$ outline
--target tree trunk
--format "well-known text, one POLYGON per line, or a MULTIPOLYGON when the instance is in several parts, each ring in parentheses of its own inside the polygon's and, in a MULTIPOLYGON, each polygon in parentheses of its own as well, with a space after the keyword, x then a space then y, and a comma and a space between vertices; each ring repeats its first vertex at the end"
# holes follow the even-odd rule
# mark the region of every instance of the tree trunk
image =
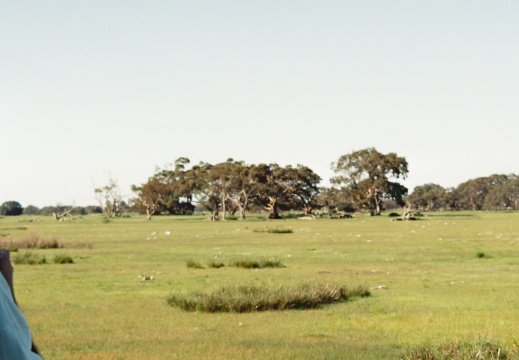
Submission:
POLYGON ((222 216, 222 220, 225 221, 226 207, 226 193, 224 192, 222 192, 222 211, 223 215, 222 216))

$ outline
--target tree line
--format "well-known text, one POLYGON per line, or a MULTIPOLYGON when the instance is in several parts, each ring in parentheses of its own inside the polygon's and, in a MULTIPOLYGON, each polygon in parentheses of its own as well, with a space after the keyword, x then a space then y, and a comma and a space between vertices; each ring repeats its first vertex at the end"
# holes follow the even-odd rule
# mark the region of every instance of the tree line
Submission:
POLYGON ((232 159, 216 164, 202 162, 192 165, 187 157, 178 158, 173 165, 158 170, 142 185, 131 185, 135 196, 128 203, 124 202, 116 180, 110 179, 108 184, 94 191, 99 206, 78 207, 57 205, 39 209, 30 205, 24 209, 17 201, 6 202, 0 206, 0 215, 41 214, 52 214, 58 221, 69 215, 81 215, 104 212, 107 217, 121 216, 125 212, 136 211, 150 219, 154 214, 192 214, 195 210, 210 212, 212 220, 220 219, 225 220, 226 214, 235 215, 244 220, 248 211, 269 211, 269 218, 278 219, 283 211, 298 210, 307 215, 314 214, 318 215, 359 211, 368 211, 373 215, 380 215, 382 210, 403 207, 423 211, 460 210, 519 210, 519 177, 515 174, 491 176, 468 180, 454 188, 445 188, 436 184, 426 184, 416 187, 411 194, 399 181, 408 175, 408 164, 405 158, 393 153, 384 154, 371 147, 344 155, 330 165, 336 175, 331 180, 332 187, 320 187, 321 177, 308 167, 300 164, 283 166, 273 163, 250 164, 232 159))
POLYGON ((269 218, 278 219, 282 211, 297 210, 308 216, 317 210, 329 212, 368 209, 375 215, 379 215, 384 207, 384 201, 392 201, 401 207, 408 190, 395 180, 407 177, 408 169, 407 161, 394 153, 382 154, 372 147, 342 156, 331 166, 337 175, 331 181, 340 188, 328 188, 320 187, 321 177, 308 167, 301 164, 282 166, 275 163, 265 164, 249 164, 231 159, 214 165, 204 162, 191 166, 188 158, 182 157, 176 160, 173 168, 159 170, 149 178, 147 182, 139 186, 133 185, 132 189, 137 196, 133 204, 134 209, 150 218, 155 213, 183 214, 193 211, 196 205, 211 213, 211 220, 221 217, 224 221, 227 213, 238 214, 240 219, 245 219, 247 211, 253 207, 269 211, 269 218))

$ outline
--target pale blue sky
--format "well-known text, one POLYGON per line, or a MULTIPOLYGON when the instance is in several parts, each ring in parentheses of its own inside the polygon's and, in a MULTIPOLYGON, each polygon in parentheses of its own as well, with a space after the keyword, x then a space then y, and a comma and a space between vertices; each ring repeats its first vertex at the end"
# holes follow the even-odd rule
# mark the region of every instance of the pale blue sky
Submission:
POLYGON ((145 182, 157 166, 163 166, 181 156, 216 163, 231 157, 251 163, 277 162, 281 165, 303 163, 321 175, 325 184, 332 175, 329 164, 348 152, 372 146, 383 152, 394 152, 408 159, 410 172, 405 183, 409 188, 431 182, 448 187, 476 177, 500 173, 519 173, 517 137, 519 133, 519 2, 467 0, 395 1, 304 1, 261 0, 233 1, 109 1, 48 1, 0 0, 0 201, 17 200, 23 205, 94 204, 93 185, 105 185, 110 173, 118 179, 124 193, 131 196, 130 185, 145 182))

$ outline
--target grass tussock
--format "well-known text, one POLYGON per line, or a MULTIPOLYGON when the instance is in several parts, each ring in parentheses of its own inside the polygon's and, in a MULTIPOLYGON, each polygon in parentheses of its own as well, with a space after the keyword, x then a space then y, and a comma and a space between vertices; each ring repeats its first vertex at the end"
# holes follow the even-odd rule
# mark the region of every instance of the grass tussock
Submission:
POLYGON ((283 268, 286 266, 282 264, 281 260, 273 258, 267 259, 243 259, 235 260, 231 261, 230 265, 235 267, 247 269, 252 269, 275 268, 283 268))
POLYGON ((54 263, 59 264, 70 264, 74 263, 73 259, 70 256, 62 254, 56 254, 54 258, 54 263))
POLYGON ((483 360, 519 360, 519 352, 516 344, 514 344, 514 349, 510 352, 504 351, 502 347, 485 340, 481 341, 473 342, 464 342, 431 346, 426 346, 415 349, 411 349, 409 353, 404 359, 407 360, 462 360, 466 359, 483 360))
POLYGON ((253 232, 268 233, 280 234, 293 233, 293 230, 290 228, 265 228, 261 229, 254 229, 253 232))
POLYGON ((203 264, 192 259, 191 259, 186 262, 187 268, 198 269, 203 269, 205 268, 203 264))
POLYGON ((62 246, 55 237, 49 236, 45 237, 45 236, 38 234, 34 233, 25 236, 19 240, 15 240, 8 238, 0 238, 0 247, 8 249, 50 249, 61 248, 62 246))
POLYGON ((64 247, 68 248, 81 249, 93 249, 94 246, 92 242, 77 241, 77 242, 68 243, 64 244, 63 248, 64 247))
POLYGON ((315 309, 327 304, 346 301, 353 297, 361 297, 370 295, 368 289, 363 286, 349 287, 345 286, 317 285, 306 283, 298 286, 276 286, 270 285, 225 287, 212 293, 191 293, 187 295, 172 295, 167 300, 169 304, 185 311, 192 312, 196 311, 213 313, 220 312, 242 313, 277 310, 308 309, 315 309))
POLYGON ((21 252, 13 256, 12 261, 15 264, 20 265, 24 264, 29 265, 36 265, 43 264, 47 263, 45 256, 40 255, 32 252, 21 252))
MULTIPOLYGON (((207 261, 207 268, 217 269, 228 266, 229 267, 234 267, 246 269, 253 269, 276 268, 284 268, 286 267, 280 260, 275 258, 253 259, 237 259, 226 262, 222 260, 215 258, 207 261)), ((186 267, 194 269, 204 269, 206 268, 201 262, 191 259, 186 262, 186 267)))

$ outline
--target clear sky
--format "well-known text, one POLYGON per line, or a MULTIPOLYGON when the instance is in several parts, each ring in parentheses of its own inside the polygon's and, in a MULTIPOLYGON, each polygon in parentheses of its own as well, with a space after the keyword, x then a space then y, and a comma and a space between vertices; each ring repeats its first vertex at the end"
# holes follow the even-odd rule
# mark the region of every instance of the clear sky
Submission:
POLYGON ((0 0, 0 203, 13 199, 24 205, 95 204, 93 187, 107 184, 110 174, 118 179, 124 194, 131 195, 130 184, 143 184, 156 169, 184 155, 193 161, 220 162, 230 157, 250 163, 305 164, 322 176, 325 186, 332 175, 329 164, 351 151, 373 146, 381 152, 394 152, 408 159, 410 173, 404 184, 410 188, 429 182, 453 187, 469 179, 499 173, 519 173, 519 1, 479 0, 354 0, 234 0, 137 1, 133 0, 0 0))

